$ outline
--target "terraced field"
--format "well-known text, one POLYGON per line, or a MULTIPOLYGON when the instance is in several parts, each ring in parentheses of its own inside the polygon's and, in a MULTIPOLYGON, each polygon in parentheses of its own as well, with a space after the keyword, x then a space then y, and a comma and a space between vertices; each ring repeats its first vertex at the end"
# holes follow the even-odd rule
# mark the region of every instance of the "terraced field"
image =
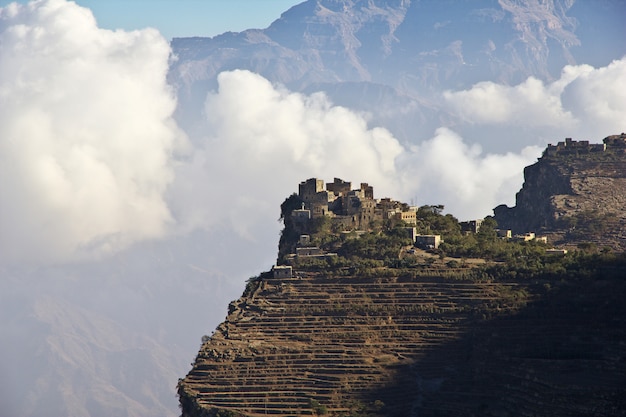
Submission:
POLYGON ((626 393, 626 346, 624 309, 619 294, 624 295, 624 285, 620 283, 617 292, 595 282, 580 300, 567 284, 558 289, 542 283, 514 282, 478 283, 439 278, 424 272, 421 276, 368 278, 327 276, 311 273, 290 279, 263 278, 249 295, 230 304, 228 317, 201 348, 192 370, 178 386, 184 417, 210 416, 311 415, 321 414, 353 416, 466 415, 625 415, 621 395, 626 393), (566 309, 554 309, 550 301, 567 295, 566 309), (557 413, 544 414, 546 407, 554 407, 557 413))

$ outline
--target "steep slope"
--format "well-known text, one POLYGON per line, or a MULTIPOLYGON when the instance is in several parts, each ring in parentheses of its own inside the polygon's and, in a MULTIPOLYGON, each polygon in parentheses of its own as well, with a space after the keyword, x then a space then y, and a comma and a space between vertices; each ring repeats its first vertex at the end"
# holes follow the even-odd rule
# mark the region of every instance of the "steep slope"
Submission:
POLYGON ((510 208, 503 205, 494 209, 495 217, 500 227, 512 229, 516 233, 535 231, 552 234, 551 242, 565 244, 574 244, 582 242, 593 242, 600 246, 607 245, 620 250, 626 249, 626 216, 623 209, 626 205, 626 134, 606 137, 601 145, 590 145, 585 141, 580 142, 568 140, 548 148, 537 162, 524 170, 525 183, 517 194, 515 207, 510 208))
POLYGON ((269 79, 299 90, 315 82, 367 81, 392 86, 403 94, 413 95, 434 88, 440 89, 468 85, 486 78, 504 81, 518 82, 530 75, 543 79, 555 78, 563 65, 576 62, 571 47, 580 46, 580 41, 575 34, 576 18, 567 14, 573 2, 554 0, 541 5, 522 1, 466 1, 352 0, 309 0, 288 10, 267 29, 224 34, 213 38, 176 38, 171 43, 178 60, 172 66, 172 78, 188 86, 203 80, 212 81, 220 71, 235 68, 249 69, 269 79))
POLYGON ((624 416, 626 368, 621 344, 626 343, 625 312, 620 296, 626 288, 623 280, 607 279, 565 283, 531 282, 477 282, 460 279, 464 274, 450 271, 445 279, 435 272, 401 276, 339 276, 322 274, 300 274, 294 279, 261 277, 242 298, 230 304, 228 317, 202 347, 188 376, 178 383, 183 417, 214 416, 298 415, 405 416, 414 414, 427 416, 516 415, 624 416))
MULTIPOLYGON (((484 284, 445 282, 427 275, 414 278, 382 277, 374 279, 328 276, 314 274, 292 279, 263 278, 254 293, 231 304, 229 316, 200 351, 193 369, 180 386, 184 415, 194 415, 192 407, 233 409, 245 415, 264 414, 312 414, 315 401, 332 413, 349 412, 356 401, 371 412, 388 404, 383 414, 406 415, 410 408, 416 385, 407 383, 402 389, 384 392, 385 387, 399 381, 397 373, 430 349, 455 339, 460 334, 462 323, 470 319, 472 310, 486 309, 487 304, 498 301, 498 293, 506 290, 515 291, 517 285, 484 284), (367 394, 381 389, 380 397, 372 398, 367 394)), ((418 377, 428 380, 434 377, 426 373, 418 377)))
MULTIPOLYGON (((226 319, 204 342, 186 378, 179 380, 178 389, 183 417, 286 415, 377 416, 533 416, 538 415, 625 416, 626 380, 626 308, 622 299, 626 289, 626 255, 608 252, 548 253, 546 243, 498 238, 493 222, 485 219, 480 230, 463 234, 457 219, 433 206, 414 208, 393 199, 373 200, 373 187, 364 182, 354 191, 349 182, 336 178, 324 188, 324 180, 311 177, 280 205, 285 228, 279 242, 279 266, 249 280, 243 296, 229 305, 226 319), (483 258, 468 258, 470 253, 483 258)), ((547 149, 548 158, 577 159, 579 153, 614 154, 624 137, 607 137, 607 146, 569 141, 547 149)), ((556 189, 567 188, 568 183, 557 182, 556 189)), ((557 173, 561 164, 551 165, 557 173)))

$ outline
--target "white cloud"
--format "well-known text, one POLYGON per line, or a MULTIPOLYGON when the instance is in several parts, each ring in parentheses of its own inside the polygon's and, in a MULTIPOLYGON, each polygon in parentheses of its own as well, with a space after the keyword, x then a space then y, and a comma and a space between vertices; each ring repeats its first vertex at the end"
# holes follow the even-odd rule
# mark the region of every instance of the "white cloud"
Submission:
POLYGON ((387 130, 379 128, 370 129, 362 117, 348 109, 332 105, 323 94, 304 95, 288 91, 251 72, 238 70, 219 74, 219 90, 208 95, 205 107, 207 136, 203 139, 201 147, 197 149, 191 162, 179 168, 172 201, 178 218, 183 222, 192 221, 204 227, 228 221, 243 234, 250 234, 249 227, 259 222, 262 212, 274 219, 278 218, 280 202, 296 190, 299 182, 313 176, 319 177, 336 176, 355 181, 366 181, 377 184, 381 189, 392 189, 396 173, 395 159, 404 149, 387 130))
POLYGON ((591 137, 604 137, 605 135, 616 134, 626 131, 626 56, 620 60, 615 60, 606 67, 595 69, 589 66, 571 67, 566 67, 562 73, 566 74, 581 69, 587 69, 584 71, 580 71, 577 75, 564 89, 562 97, 563 106, 571 112, 584 127, 586 136, 591 137))
POLYGON ((469 90, 456 92, 446 91, 443 95, 450 108, 465 120, 471 123, 524 125, 528 123, 537 126, 557 126, 574 122, 572 116, 562 108, 557 92, 534 77, 529 77, 525 82, 513 87, 490 82, 481 82, 475 85, 469 90))
POLYGON ((385 129, 368 127, 364 118, 350 110, 333 104, 322 94, 304 95, 288 91, 251 72, 239 70, 220 74, 218 91, 209 94, 206 101, 206 137, 200 141, 194 138, 194 143, 203 143, 194 153, 189 163, 179 166, 170 200, 177 217, 186 230, 201 227, 209 228, 226 224, 246 239, 275 240, 276 229, 271 236, 261 236, 261 225, 270 223, 278 217, 278 206, 290 193, 295 192, 300 181, 313 177, 329 180, 337 176, 354 183, 367 182, 375 187, 375 195, 426 204, 443 203, 456 215, 462 217, 482 217, 491 213, 492 208, 503 202, 510 203, 522 180, 522 169, 537 157, 539 149, 525 150, 523 154, 482 154, 480 147, 467 145, 459 135, 448 129, 439 129, 433 138, 409 149, 403 146, 385 129))
MULTIPOLYGON (((276 239, 278 206, 304 179, 314 176, 330 180, 335 176, 357 183, 363 181, 374 185, 377 195, 428 203, 445 203, 456 216, 485 216, 496 204, 509 201, 521 183, 521 168, 533 159, 527 155, 483 155, 478 147, 467 145, 459 135, 449 130, 439 130, 432 139, 407 150, 387 129, 369 127, 364 117, 344 107, 333 105, 324 94, 305 95, 289 91, 247 71, 224 72, 218 77, 219 89, 206 97, 204 137, 194 139, 186 161, 174 161, 172 155, 180 134, 171 118, 176 102, 165 81, 169 52, 168 44, 156 31, 114 32, 98 29, 90 12, 66 1, 52 0, 4 8, 0 20, 0 156, 2 233, 0 243, 4 260, 59 261, 117 251, 137 241, 166 235, 175 229, 184 234, 197 228, 231 230, 248 240, 276 239)), ((505 121, 515 117, 545 117, 545 112, 532 108, 534 104, 549 101, 557 117, 570 117, 553 98, 552 91, 569 87, 570 82, 546 86, 531 78, 525 83, 511 89, 487 83, 467 92, 446 94, 472 105, 482 122, 505 121)), ((573 81, 591 70, 573 68, 567 73, 573 81)))
POLYGON ((596 69, 588 65, 565 66, 559 79, 547 85, 531 76, 524 82, 515 86, 508 86, 488 81, 475 84, 471 89, 457 92, 447 91, 443 93, 444 99, 450 109, 468 123, 478 125, 503 125, 521 127, 528 129, 528 134, 533 135, 533 130, 541 135, 565 132, 566 136, 598 140, 606 135, 619 133, 625 130, 623 114, 626 114, 626 57, 613 62, 606 67, 596 69))
POLYGON ((403 194, 417 196, 416 204, 443 204, 448 212, 462 219, 481 218, 492 213, 492 209, 500 203, 513 203, 514 192, 518 190, 523 180, 523 168, 535 161, 541 150, 535 147, 527 147, 519 154, 512 153, 500 154, 483 154, 480 145, 469 145, 455 132, 446 128, 439 128, 434 137, 416 146, 406 154, 402 164, 402 177, 407 188, 403 194))
POLYGON ((0 257, 5 260, 60 261, 116 251, 136 241, 163 235, 172 218, 162 196, 172 179, 171 156, 179 133, 171 117, 175 107, 175 97, 165 81, 170 47, 157 31, 115 32, 99 29, 90 11, 63 0, 35 1, 25 5, 12 4, 0 11, 0 230, 0 257))
MULTIPOLYGON (((509 203, 521 184, 522 168, 539 153, 535 147, 517 153, 484 154, 478 145, 469 145, 462 135, 480 144, 484 129, 468 134, 462 123, 453 130, 439 129, 433 138, 407 149, 385 129, 368 127, 365 118, 349 109, 333 105, 324 94, 305 95, 289 91, 247 71, 224 72, 219 77, 219 90, 208 94, 205 105, 204 137, 196 137, 184 163, 171 157, 181 135, 171 117, 176 104, 173 94, 165 82, 169 53, 168 43, 155 31, 115 32, 98 29, 90 11, 62 0, 50 0, 6 7, 0 13, 0 220, 3 232, 0 239, 3 260, 59 261, 117 251, 139 240, 165 236, 174 228, 184 233, 199 227, 208 229, 219 225, 249 239, 264 239, 259 234, 267 220, 276 218, 281 200, 297 189, 298 182, 313 176, 331 180, 333 176, 374 185, 378 195, 427 203, 443 203, 458 217, 486 215, 496 204, 509 203)), ((557 141, 563 137, 598 138, 593 128, 607 134, 623 132, 621 115, 626 114, 625 59, 598 70, 586 65, 565 67, 560 79, 547 85, 533 77, 514 87, 488 82, 478 83, 471 90, 443 93, 448 106, 472 126, 517 126, 526 134, 557 141), (565 134, 552 137, 566 126, 565 134)))

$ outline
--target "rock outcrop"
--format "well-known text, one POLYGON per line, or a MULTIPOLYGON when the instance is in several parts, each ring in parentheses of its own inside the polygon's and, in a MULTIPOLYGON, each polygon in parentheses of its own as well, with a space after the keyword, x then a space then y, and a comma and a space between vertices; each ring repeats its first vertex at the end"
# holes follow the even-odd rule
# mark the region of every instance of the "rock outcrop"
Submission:
POLYGON ((573 141, 569 139, 554 146, 549 145, 540 159, 534 164, 525 168, 524 173, 525 183, 516 196, 516 206, 511 208, 501 205, 494 209, 495 218, 501 228, 512 229, 515 234, 536 231, 544 235, 551 235, 550 243, 570 245, 586 242, 621 250, 626 249, 626 210, 626 134, 605 137, 602 144, 590 144, 586 141, 573 141))
MULTIPOLYGON (((449 250, 464 239, 485 242, 483 257, 497 242, 512 246, 504 257, 484 259, 450 258, 440 249, 421 250, 410 244, 405 223, 385 229, 333 232, 324 210, 312 217, 308 198, 321 192, 322 180, 311 179, 301 184, 301 193, 287 198, 280 209, 286 228, 281 239, 281 255, 296 249, 294 256, 279 256, 283 264, 250 280, 242 297, 229 305, 227 319, 204 341, 188 375, 177 384, 183 417, 230 417, 326 415, 351 417, 406 416, 534 416, 538 415, 597 416, 626 416, 626 304, 622 301, 626 290, 626 255, 608 251, 547 254, 545 243, 501 240, 494 229, 476 232, 476 237, 461 234, 456 219, 420 208, 420 227, 430 218, 429 228, 441 221, 441 230, 455 229, 457 234, 450 234, 449 250), (326 242, 324 247, 294 247, 288 241, 298 235, 295 221, 308 221, 310 234, 299 235, 300 243, 326 242), (332 249, 338 252, 322 254, 322 249, 332 249)), ((514 208, 499 207, 499 220, 525 231, 529 227, 554 230, 567 226, 560 239, 600 237, 603 243, 621 242, 623 193, 626 177, 626 134, 606 138, 601 146, 569 140, 548 148, 538 163, 526 169, 526 182, 514 208)), ((350 183, 336 179, 328 190, 350 190, 350 183)), ((360 191, 373 194, 372 188, 362 183, 360 191)), ((323 200, 328 209, 328 195, 323 200)))

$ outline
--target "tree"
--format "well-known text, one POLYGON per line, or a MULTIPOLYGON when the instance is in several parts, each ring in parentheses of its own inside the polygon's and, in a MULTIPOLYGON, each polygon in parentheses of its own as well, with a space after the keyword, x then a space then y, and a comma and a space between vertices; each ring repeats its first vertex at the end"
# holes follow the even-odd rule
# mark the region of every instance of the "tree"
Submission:
POLYGON ((283 220, 289 217, 292 211, 299 209, 302 207, 303 200, 295 193, 286 198, 284 202, 280 205, 281 210, 280 219, 278 220, 283 220))
POLYGON ((477 237, 479 242, 494 241, 497 237, 497 231, 496 233, 497 224, 496 220, 492 216, 487 216, 483 221, 478 232, 477 237))

